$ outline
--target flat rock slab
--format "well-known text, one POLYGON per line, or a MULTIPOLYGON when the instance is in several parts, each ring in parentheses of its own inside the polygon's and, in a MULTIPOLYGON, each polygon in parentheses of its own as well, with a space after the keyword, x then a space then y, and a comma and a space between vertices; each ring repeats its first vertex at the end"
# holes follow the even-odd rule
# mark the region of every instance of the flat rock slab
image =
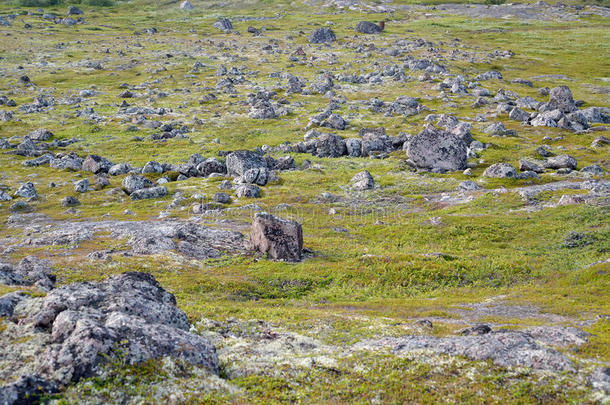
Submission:
POLYGON ((475 360, 491 360, 502 367, 527 367, 535 369, 558 371, 575 371, 572 363, 566 356, 555 350, 538 343, 537 338, 543 330, 537 330, 534 335, 525 331, 501 331, 480 335, 439 337, 431 336, 420 336, 388 337, 380 339, 363 341, 356 346, 365 349, 379 349, 388 348, 396 354, 401 354, 418 351, 431 351, 437 354, 442 354, 454 356, 462 356, 475 360))
POLYGON ((18 242, 19 247, 24 244, 35 246, 67 245, 75 248, 83 241, 95 239, 109 234, 113 239, 127 239, 128 243, 132 249, 132 253, 142 255, 163 253, 171 250, 175 250, 188 257, 199 259, 220 257, 224 253, 239 253, 244 251, 244 238, 241 233, 232 231, 208 227, 192 222, 172 220, 154 221, 85 221, 77 222, 55 221, 38 214, 29 215, 14 215, 9 218, 9 226, 21 228, 30 235, 27 240, 18 242))

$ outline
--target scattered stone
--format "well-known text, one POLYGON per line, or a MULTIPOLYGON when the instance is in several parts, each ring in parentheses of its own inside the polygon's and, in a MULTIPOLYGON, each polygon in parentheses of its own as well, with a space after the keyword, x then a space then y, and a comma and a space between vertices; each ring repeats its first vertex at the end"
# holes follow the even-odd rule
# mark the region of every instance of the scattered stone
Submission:
POLYGON ((80 203, 78 199, 76 197, 72 196, 67 196, 63 198, 61 202, 61 205, 65 207, 72 207, 80 205, 80 203))
POLYGON ((29 182, 27 182, 20 185, 20 186, 14 194, 15 197, 22 197, 29 200, 38 198, 38 195, 35 188, 33 183, 29 182))
POLYGON ((218 21, 213 24, 213 27, 226 32, 232 30, 233 26, 230 20, 226 18, 220 18, 218 21))
POLYGON ((317 44, 335 42, 336 38, 335 34, 332 29, 327 27, 323 27, 316 30, 311 33, 308 38, 309 42, 313 44, 317 44))
POLYGON ((491 178, 515 178, 517 173, 515 167, 509 164, 505 163, 498 163, 490 166, 484 171, 483 176, 491 178))
POLYGON ((152 187, 139 189, 134 191, 129 195, 132 200, 138 200, 156 198, 160 198, 166 196, 168 192, 167 188, 163 186, 156 187, 152 187))
POLYGON ((267 162, 263 156, 254 152, 246 150, 231 152, 226 158, 226 165, 227 171, 230 176, 242 176, 247 171, 251 169, 267 168, 267 162))
POLYGON ((573 170, 577 169, 577 160, 573 157, 569 155, 565 154, 564 155, 560 155, 553 157, 549 157, 544 164, 545 168, 554 169, 561 169, 565 168, 573 170))
POLYGON ((356 25, 355 30, 357 32, 367 34, 374 34, 382 32, 382 30, 380 26, 374 23, 366 21, 361 21, 356 25))
POLYGON ((123 179, 122 184, 123 188, 127 194, 131 194, 136 191, 142 189, 146 188, 153 187, 154 183, 142 176, 131 174, 123 179))
POLYGON ((303 238, 301 225, 296 222, 283 219, 264 212, 255 215, 252 227, 250 242, 251 248, 267 254, 269 258, 276 260, 284 260, 294 262, 302 260, 303 238))
POLYGON ((408 156, 417 167, 431 170, 436 169, 447 171, 454 171, 466 169, 467 163, 467 147, 464 141, 458 137, 449 133, 439 130, 431 126, 427 126, 426 128, 410 140, 407 152, 408 156))
POLYGON ((374 188, 374 180, 372 176, 368 171, 364 170, 356 174, 351 180, 352 187, 359 190, 366 190, 374 188))

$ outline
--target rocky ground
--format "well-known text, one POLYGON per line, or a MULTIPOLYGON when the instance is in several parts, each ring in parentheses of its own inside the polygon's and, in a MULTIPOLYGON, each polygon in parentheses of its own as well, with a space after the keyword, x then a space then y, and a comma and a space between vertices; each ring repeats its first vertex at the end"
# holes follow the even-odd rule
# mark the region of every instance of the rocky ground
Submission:
POLYGON ((143 0, 66 2, 18 0, 0 4, 0 404, 73 403, 610 403, 610 143, 609 10, 607 3, 421 4, 404 0, 384 1, 337 0, 212 2, 195 0, 160 3, 143 0))

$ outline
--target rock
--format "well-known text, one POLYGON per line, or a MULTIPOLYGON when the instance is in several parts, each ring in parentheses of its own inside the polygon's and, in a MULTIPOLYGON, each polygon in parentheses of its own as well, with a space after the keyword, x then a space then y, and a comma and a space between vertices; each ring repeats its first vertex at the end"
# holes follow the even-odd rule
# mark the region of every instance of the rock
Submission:
POLYGON ((590 107, 580 110, 582 114, 589 123, 599 123, 610 124, 610 109, 606 108, 594 107, 590 107))
POLYGON ((547 109, 550 110, 557 109, 564 113, 569 113, 573 112, 577 110, 571 91, 568 86, 561 86, 552 88, 549 94, 549 101, 547 109))
POLYGON ((296 168, 296 163, 294 159, 290 156, 284 156, 275 160, 273 167, 274 170, 278 170, 282 171, 287 170, 291 170, 296 168))
POLYGON ((191 1, 185 0, 180 5, 180 9, 187 11, 191 11, 195 8, 194 7, 190 2, 191 1))
POLYGON ((153 173, 160 174, 164 172, 163 166, 159 163, 155 161, 150 161, 145 164, 145 165, 142 170, 142 174, 149 173, 153 173))
POLYGON ((302 260, 303 238, 301 225, 296 222, 283 219, 264 212, 256 214, 253 221, 249 247, 262 253, 266 253, 269 258, 276 260, 284 260, 294 262, 302 260))
POLYGON ((229 31, 233 29, 233 26, 230 20, 226 18, 220 18, 218 21, 213 24, 213 27, 223 31, 229 31))
POLYGON ((251 169, 262 168, 267 168, 267 162, 263 156, 254 152, 246 150, 241 150, 230 153, 226 158, 226 166, 228 174, 232 176, 242 176, 247 171, 251 169))
POLYGON ((361 156, 367 156, 384 155, 390 153, 394 150, 394 139, 388 135, 369 132, 363 135, 361 141, 361 156))
POLYGON ((517 121, 527 121, 529 118, 529 114, 526 112, 517 107, 515 107, 510 111, 509 115, 509 119, 517 121))
POLYGON ((83 11, 75 6, 69 6, 68 11, 68 15, 82 15, 84 14, 83 11))
POLYGON ((561 196, 558 202, 559 207, 560 206, 564 206, 568 205, 581 204, 585 202, 585 198, 581 195, 571 194, 567 194, 561 196))
POLYGON ((382 32, 382 30, 379 25, 376 24, 371 22, 365 21, 361 21, 356 25, 355 30, 357 32, 367 34, 374 34, 382 32))
POLYGON ((121 164, 116 164, 112 166, 108 169, 108 174, 114 176, 116 176, 125 174, 129 173, 132 169, 130 165, 125 163, 119 163, 121 164))
POLYGON ((33 208, 28 204, 24 201, 18 201, 14 203, 9 207, 9 211, 13 213, 28 213, 33 211, 33 208))
POLYGON ((413 335, 401 337, 391 337, 374 340, 363 341, 358 345, 365 348, 376 347, 389 347, 395 354, 404 354, 421 351, 454 356, 464 356, 474 360, 490 360, 503 367, 527 367, 536 369, 562 371, 573 371, 574 367, 568 358, 556 350, 548 348, 538 344, 533 336, 525 331, 499 331, 481 334, 470 334, 463 336, 438 337, 430 336, 419 336, 413 335))
POLYGON ((483 176, 491 178, 516 178, 516 169, 512 165, 505 163, 498 163, 490 166, 484 171, 483 176))
POLYGON ((545 168, 554 169, 561 169, 565 168, 573 170, 577 169, 577 160, 573 157, 569 155, 565 154, 564 155, 560 155, 553 157, 549 157, 544 164, 545 168))
POLYGON ((596 367, 590 376, 589 380, 593 388, 601 390, 607 393, 610 393, 610 367, 596 367))
POLYGON ((538 164, 524 159, 520 159, 519 162, 519 170, 522 171, 532 171, 538 173, 542 173, 544 172, 544 168, 538 164))
POLYGON ((495 122, 488 126, 483 130, 483 132, 492 136, 516 136, 517 134, 515 130, 507 130, 504 125, 500 122, 495 122))
POLYGON ((319 136, 318 138, 313 141, 315 146, 315 155, 319 157, 339 157, 345 154, 346 150, 345 144, 343 140, 338 135, 325 133, 319 136))
POLYGON ((361 140, 359 139, 353 138, 349 138, 345 140, 345 144, 347 153, 348 156, 355 157, 360 157, 362 153, 362 147, 361 140))
POLYGON ((52 159, 49 163, 50 167, 60 169, 72 171, 80 171, 82 167, 82 161, 84 160, 74 153, 72 152, 58 159, 52 159))
POLYGON ((407 155, 417 167, 431 170, 435 169, 448 171, 465 170, 467 165, 467 146, 463 140, 456 136, 428 125, 425 129, 411 139, 407 151, 407 155))
POLYGON ((23 140, 17 147, 15 153, 19 155, 29 157, 33 157, 40 156, 42 153, 38 148, 35 142, 31 140, 27 135, 23 140))
POLYGON ((332 29, 327 27, 323 27, 316 30, 311 33, 308 38, 309 42, 313 44, 317 44, 335 42, 336 38, 335 34, 332 29))
POLYGON ((458 186, 458 190, 461 191, 473 191, 480 190, 483 188, 482 187, 473 181, 462 181, 458 186))
POLYGON ((25 256, 16 267, 5 263, 0 263, 0 283, 10 285, 16 285, 29 286, 34 285, 46 291, 51 290, 54 286, 56 279, 53 268, 48 260, 40 259, 34 256, 25 256))
POLYGON ((220 192, 213 194, 212 199, 215 203, 216 202, 224 204, 228 204, 230 201, 230 197, 228 194, 220 192))
POLYGON ((120 349, 123 360, 128 364, 135 364, 168 356, 196 366, 203 367, 214 373, 218 373, 218 359, 214 347, 206 338, 189 332, 190 326, 186 315, 177 307, 175 297, 161 288, 153 276, 143 273, 130 272, 111 277, 103 282, 88 282, 71 284, 51 291, 44 297, 39 311, 28 318, 22 319, 20 323, 31 323, 35 327, 32 345, 41 345, 33 349, 40 354, 36 361, 38 365, 35 369, 29 368, 17 369, 17 376, 31 380, 25 383, 20 380, 0 389, 0 395, 6 396, 8 391, 12 397, 27 398, 41 390, 48 394, 54 385, 66 385, 79 379, 96 375, 99 371, 98 367, 107 357, 115 355, 115 350, 120 349))
POLYGON ((140 189, 135 191, 130 194, 131 199, 136 200, 156 198, 160 198, 165 196, 168 192, 167 188, 163 186, 159 186, 157 187, 153 187, 140 189))
POLYGON ((35 188, 33 183, 29 182, 28 182, 21 184, 17 191, 14 194, 15 197, 22 197, 29 200, 38 198, 38 195, 35 188))
POLYGON ((465 336, 478 336, 487 334, 491 332, 492 328, 487 325, 483 324, 479 324, 471 327, 466 328, 460 331, 459 334, 465 336))
POLYGON ((581 169, 580 171, 584 173, 588 173, 593 175, 600 176, 604 175, 605 171, 602 167, 596 164, 592 164, 581 169))
POLYGON ((258 186, 250 184, 242 184, 236 188, 236 196, 239 198, 259 198, 260 196, 260 189, 258 186))
POLYGON ((37 141, 46 141, 50 140, 53 136, 53 133, 47 129, 41 128, 42 129, 37 129, 29 133, 28 136, 31 139, 37 141))
POLYGON ((269 180, 270 176, 269 170, 265 167, 261 167, 259 168, 255 168, 247 170, 243 175, 241 179, 244 183, 255 184, 262 186, 266 185, 269 180))
POLYGON ((200 175, 204 177, 208 177, 210 175, 214 173, 224 174, 228 172, 225 163, 213 157, 211 157, 198 164, 197 164, 196 168, 200 175))
POLYGON ((89 191, 89 189, 90 183, 88 179, 81 179, 83 180, 76 181, 74 184, 74 191, 78 193, 84 193, 88 191, 89 191))
POLYGON ((374 180, 372 176, 368 171, 364 170, 356 174, 351 180, 352 187, 359 190, 366 190, 374 188, 374 180))
POLYGON ((127 194, 131 194, 136 191, 142 189, 151 187, 155 184, 153 182, 141 176, 133 174, 131 174, 123 179, 122 184, 123 188, 127 194))
POLYGON ((61 205, 65 207, 71 207, 80 205, 80 203, 78 199, 76 197, 72 196, 67 196, 63 198, 61 202, 61 205))
POLYGON ((110 161, 102 157, 95 155, 89 155, 82 161, 82 170, 91 172, 95 174, 103 173, 107 173, 115 165, 110 161))
POLYGON ((553 153, 547 149, 549 147, 541 146, 537 148, 536 151, 540 156, 547 158, 553 156, 553 153))
POLYGON ((327 126, 331 128, 339 130, 343 130, 345 129, 347 124, 341 115, 334 113, 328 117, 327 122, 327 126))
POLYGON ((600 137, 595 138, 591 145, 592 148, 600 148, 606 145, 610 145, 610 139, 607 138, 603 136, 598 136, 600 137))
POLYGON ((0 202, 11 201, 13 198, 8 193, 3 190, 0 190, 0 202))
POLYGON ((137 236, 130 239, 130 243, 135 254, 145 255, 158 254, 171 250, 176 250, 176 245, 172 238, 165 236, 143 236, 141 237, 137 236))

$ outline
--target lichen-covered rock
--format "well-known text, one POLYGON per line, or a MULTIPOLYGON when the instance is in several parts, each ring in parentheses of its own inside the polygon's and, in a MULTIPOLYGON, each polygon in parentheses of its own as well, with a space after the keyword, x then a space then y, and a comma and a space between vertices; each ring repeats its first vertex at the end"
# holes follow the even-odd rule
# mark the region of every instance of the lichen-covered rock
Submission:
POLYGON ((374 180, 372 176, 368 171, 364 170, 356 174, 351 180, 352 187, 359 190, 363 190, 372 189, 374 186, 374 180))
POLYGON ((374 34, 382 32, 382 31, 381 27, 377 24, 367 21, 361 21, 356 25, 355 30, 357 32, 367 34, 374 34))
POLYGON ((568 86, 559 86, 552 89, 549 94, 549 100, 547 109, 551 110, 556 109, 560 110, 563 113, 569 113, 573 112, 577 110, 571 91, 568 86))
POLYGON ((162 289, 153 276, 143 273, 131 272, 111 277, 103 282, 88 282, 71 284, 52 291, 43 298, 40 310, 26 318, 20 320, 21 324, 37 327, 34 334, 51 337, 46 339, 32 340, 45 344, 40 355, 37 368, 20 377, 28 381, 20 380, 0 387, 0 398, 11 404, 23 401, 40 387, 46 392, 51 392, 51 387, 62 385, 96 374, 100 363, 119 348, 127 364, 136 364, 147 360, 169 356, 206 369, 213 373, 218 373, 218 360, 214 346, 205 338, 189 332, 190 325, 186 316, 176 305, 174 296, 162 289))
POLYGON ((230 176, 241 176, 250 169, 259 168, 267 168, 267 162, 263 156, 255 152, 244 150, 235 151, 226 156, 226 165, 227 171, 230 176))
POLYGON ((14 195, 16 197, 22 197, 28 199, 33 199, 38 198, 38 195, 35 188, 34 184, 30 182, 26 182, 26 183, 21 184, 19 188, 17 190, 14 195))
POLYGON ((242 184, 236 188, 236 196, 239 198, 259 198, 260 196, 260 189, 258 186, 251 184, 242 184))
POLYGON ((169 192, 165 186, 159 186, 157 187, 152 187, 140 189, 135 191, 130 194, 130 198, 133 200, 140 200, 145 199, 160 198, 165 196, 169 192))
POLYGON ((493 178, 515 178, 517 173, 515 167, 509 164, 505 163, 498 163, 490 166, 484 171, 483 176, 493 178))
POLYGON ((154 183, 146 178, 145 177, 133 174, 130 174, 123 179, 122 184, 123 188, 127 194, 131 194, 138 190, 154 186, 154 183))
POLYGON ((338 135, 325 133, 320 135, 315 141, 315 155, 319 157, 339 157, 345 154, 346 150, 345 143, 338 135))
POLYGON ((577 168, 577 160, 573 157, 569 155, 565 154, 564 155, 560 155, 548 158, 544 165, 546 168, 553 169, 558 169, 567 168, 573 170, 577 168))
POLYGON ((309 42, 313 44, 317 44, 334 42, 336 40, 336 36, 332 29, 327 27, 323 27, 316 30, 311 33, 308 38, 309 42))
POLYGON ((105 158, 101 157, 97 155, 89 155, 82 161, 82 170, 91 172, 95 174, 103 173, 107 173, 114 165, 112 162, 105 158))
POLYGON ((407 155, 417 167, 427 169, 438 169, 448 171, 465 170, 467 165, 467 146, 463 140, 452 134, 437 129, 428 125, 425 129, 411 139, 407 151, 407 155))
POLYGON ((283 219, 264 212, 255 215, 252 225, 250 244, 251 248, 267 254, 269 258, 276 260, 284 260, 294 262, 302 260, 303 238, 301 225, 296 222, 283 219))
POLYGON ((21 260, 17 266, 6 263, 0 263, 0 283, 8 285, 21 285, 26 286, 35 285, 42 289, 47 291, 52 289, 55 283, 56 279, 53 268, 48 260, 40 259, 34 256, 27 256, 21 260))
POLYGON ((213 24, 213 27, 223 31, 229 31, 233 29, 233 26, 230 20, 226 18, 221 18, 213 24))

